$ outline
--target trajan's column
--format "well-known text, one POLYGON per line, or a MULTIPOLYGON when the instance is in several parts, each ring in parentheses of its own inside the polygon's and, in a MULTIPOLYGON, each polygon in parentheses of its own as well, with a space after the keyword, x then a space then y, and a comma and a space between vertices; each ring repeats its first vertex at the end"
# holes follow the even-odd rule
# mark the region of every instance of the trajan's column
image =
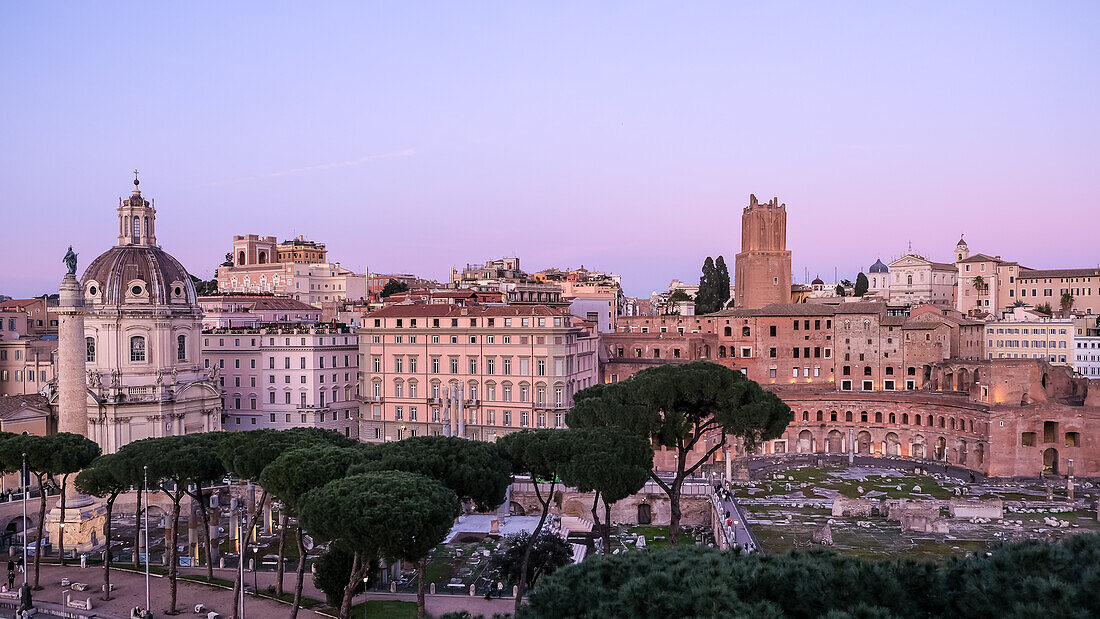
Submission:
MULTIPOLYGON (((88 399, 83 297, 80 284, 75 277, 77 257, 70 246, 64 260, 68 270, 60 286, 57 313, 59 321, 58 330, 58 431, 88 436, 88 399)), ((61 527, 65 528, 65 548, 79 551, 90 550, 96 543, 105 523, 105 507, 92 498, 77 491, 74 483, 75 475, 71 475, 67 484, 65 517, 62 523, 59 504, 47 514, 46 527, 51 540, 58 540, 61 527)))

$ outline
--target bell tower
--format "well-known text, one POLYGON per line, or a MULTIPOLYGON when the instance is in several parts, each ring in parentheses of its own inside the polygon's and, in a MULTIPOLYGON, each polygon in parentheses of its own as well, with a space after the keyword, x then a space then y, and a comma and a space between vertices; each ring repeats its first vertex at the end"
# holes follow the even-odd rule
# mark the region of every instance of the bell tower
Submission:
POLYGON ((130 198, 124 200, 120 198, 118 210, 119 224, 118 246, 156 246, 155 227, 155 208, 152 202, 144 199, 141 194, 139 187, 138 171, 135 169, 134 189, 130 198))
POLYGON ((742 221, 742 251, 736 255, 735 272, 735 303, 738 308, 755 309, 774 303, 790 303, 792 278, 791 271, 791 252, 786 249, 786 206, 776 198, 764 204, 759 203, 755 195, 750 195, 750 205, 743 210, 742 221))

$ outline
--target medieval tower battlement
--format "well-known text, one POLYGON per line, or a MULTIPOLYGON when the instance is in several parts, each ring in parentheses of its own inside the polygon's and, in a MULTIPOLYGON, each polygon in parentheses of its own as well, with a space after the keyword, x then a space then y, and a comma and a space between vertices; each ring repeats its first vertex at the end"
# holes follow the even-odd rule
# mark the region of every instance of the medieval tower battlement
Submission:
POLYGON ((737 254, 735 268, 735 303, 738 308, 755 309, 773 303, 789 303, 791 299, 791 253, 786 247, 786 206, 776 198, 762 205, 754 195, 750 195, 750 203, 742 212, 742 243, 741 252, 737 254))

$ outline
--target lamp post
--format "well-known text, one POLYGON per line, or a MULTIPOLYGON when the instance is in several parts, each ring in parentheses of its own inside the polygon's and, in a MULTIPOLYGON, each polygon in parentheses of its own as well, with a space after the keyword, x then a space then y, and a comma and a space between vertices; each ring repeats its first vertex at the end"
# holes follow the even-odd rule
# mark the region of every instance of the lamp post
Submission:
POLYGON ((150 601, 150 575, 149 564, 151 551, 150 546, 148 522, 148 514, 149 510, 148 499, 148 466, 144 464, 143 489, 143 498, 145 503, 144 520, 145 554, 145 576, 146 610, 150 611, 151 602, 150 601))
POLYGON ((245 524, 244 519, 247 512, 243 505, 238 508, 239 564, 239 568, 241 585, 240 592, 240 619, 245 619, 244 590, 244 565, 246 544, 244 536, 245 528, 245 524))
POLYGON ((28 581, 27 559, 28 555, 27 544, 27 481, 26 458, 25 451, 22 455, 22 472, 23 516, 23 559, 24 585, 27 585, 28 581))

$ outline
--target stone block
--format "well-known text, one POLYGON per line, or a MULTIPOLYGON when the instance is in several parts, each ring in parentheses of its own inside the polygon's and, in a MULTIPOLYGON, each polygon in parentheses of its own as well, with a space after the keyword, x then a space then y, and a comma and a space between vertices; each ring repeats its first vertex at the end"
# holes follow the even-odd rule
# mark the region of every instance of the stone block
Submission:
POLYGON ((951 499, 948 503, 949 515, 954 518, 961 518, 965 519, 978 518, 1001 519, 1004 515, 1003 501, 998 499, 988 500, 979 500, 951 499))
POLYGON ((838 495, 834 500, 832 507, 832 514, 834 517, 843 516, 871 516, 874 501, 867 499, 854 499, 838 495))
POLYGON ((947 520, 938 516, 930 516, 922 514, 912 513, 906 513, 900 518, 902 532, 912 532, 942 534, 948 534, 949 530, 947 520))

